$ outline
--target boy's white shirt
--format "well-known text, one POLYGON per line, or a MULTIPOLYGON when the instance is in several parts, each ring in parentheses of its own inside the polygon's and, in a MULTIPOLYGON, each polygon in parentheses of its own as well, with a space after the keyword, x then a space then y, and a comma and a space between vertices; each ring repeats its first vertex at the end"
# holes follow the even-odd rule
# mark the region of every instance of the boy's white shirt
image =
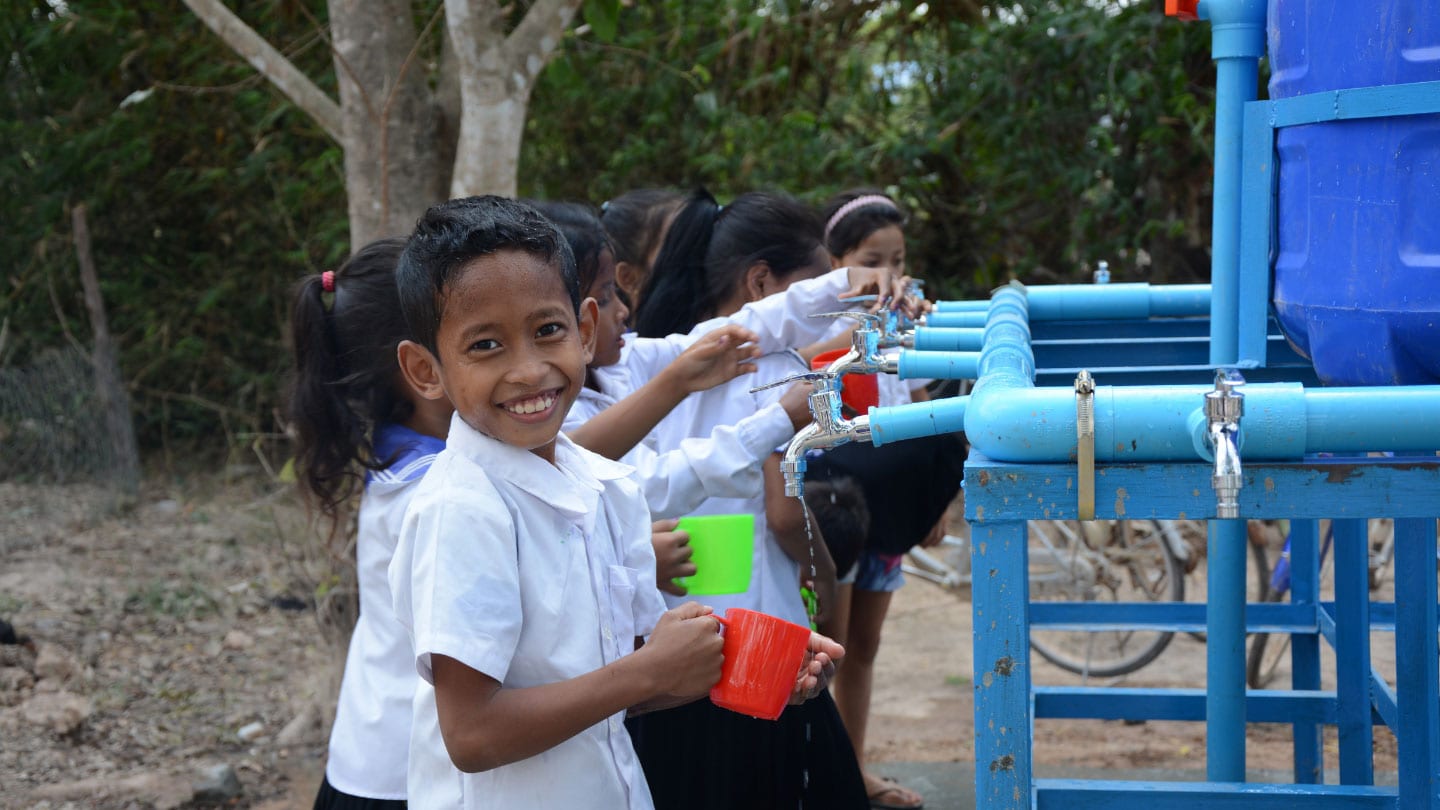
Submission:
POLYGON ((561 434, 556 441, 555 466, 530 452, 494 441, 471 428, 455 415, 446 446, 415 493, 406 516, 389 577, 397 616, 412 632, 416 667, 423 681, 415 695, 410 754, 410 802, 414 807, 533 808, 609 807, 639 809, 652 807, 648 786, 619 713, 536 756, 479 774, 463 774, 452 766, 438 730, 430 657, 441 653, 514 689, 556 682, 594 671, 632 651, 634 637, 649 634, 665 607, 656 588, 649 512, 629 469, 577 447, 561 434))

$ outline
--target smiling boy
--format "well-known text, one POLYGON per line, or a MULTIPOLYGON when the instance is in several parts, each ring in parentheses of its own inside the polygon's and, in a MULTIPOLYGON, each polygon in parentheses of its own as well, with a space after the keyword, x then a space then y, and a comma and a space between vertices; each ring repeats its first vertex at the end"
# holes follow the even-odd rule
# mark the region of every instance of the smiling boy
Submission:
POLYGON ((594 348, 596 303, 580 299, 573 257, 557 229, 527 205, 498 197, 478 197, 436 205, 421 218, 400 260, 397 276, 402 307, 413 338, 399 348, 400 365, 409 383, 427 399, 448 398, 455 408, 447 442, 410 503, 389 575, 398 617, 410 630, 422 683, 417 693, 411 743, 410 800, 413 807, 650 808, 650 792, 622 721, 631 707, 671 704, 703 695, 719 679, 722 643, 709 610, 692 602, 666 613, 656 589, 648 509, 627 468, 581 449, 559 433, 564 417, 580 390, 594 348))

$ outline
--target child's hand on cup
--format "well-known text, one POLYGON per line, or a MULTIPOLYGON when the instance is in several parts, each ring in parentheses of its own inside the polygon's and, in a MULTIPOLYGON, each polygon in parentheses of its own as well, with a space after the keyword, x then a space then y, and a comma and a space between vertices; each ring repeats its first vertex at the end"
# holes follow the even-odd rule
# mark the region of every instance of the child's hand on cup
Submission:
POLYGON ((789 704, 799 704, 814 697, 827 687, 834 675, 836 669, 835 662, 844 657, 844 648, 837 642, 821 634, 812 632, 807 647, 804 661, 799 672, 789 700, 789 704))
POLYGON ((744 374, 753 372, 758 368, 752 361, 759 356, 758 337, 754 332, 738 325, 730 324, 718 328, 706 334, 674 360, 671 366, 685 390, 691 393, 707 390, 744 374))
POLYGON ((692 560, 693 551, 689 545, 689 532, 677 529, 679 519, 673 518, 652 522, 652 546, 656 559, 656 576, 658 589, 676 596, 686 596, 687 589, 674 580, 691 576, 698 571, 692 560))
POLYGON ((704 696, 719 681, 723 662, 723 639, 719 632, 719 621, 713 617, 713 610, 696 602, 689 602, 663 613, 649 639, 637 654, 643 653, 657 662, 654 671, 659 693, 680 697, 704 696))

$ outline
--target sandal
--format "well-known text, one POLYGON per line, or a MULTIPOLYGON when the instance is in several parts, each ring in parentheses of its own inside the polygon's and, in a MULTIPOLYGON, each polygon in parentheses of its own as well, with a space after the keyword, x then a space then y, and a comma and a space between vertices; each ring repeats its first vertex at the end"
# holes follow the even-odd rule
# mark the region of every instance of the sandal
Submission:
POLYGON ((911 790, 904 787, 890 777, 881 777, 882 785, 879 789, 868 793, 867 797, 872 810, 921 810, 924 806, 923 797, 911 790))

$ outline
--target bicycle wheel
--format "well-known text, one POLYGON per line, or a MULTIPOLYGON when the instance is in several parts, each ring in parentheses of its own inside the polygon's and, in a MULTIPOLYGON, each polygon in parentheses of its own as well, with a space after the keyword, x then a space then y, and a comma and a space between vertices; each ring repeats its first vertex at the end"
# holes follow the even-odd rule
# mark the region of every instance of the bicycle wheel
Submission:
MULTIPOLYGON (((1287 633, 1272 634, 1260 632, 1252 635, 1246 659, 1246 685, 1252 689, 1263 689, 1272 682, 1283 667, 1288 667, 1292 636, 1287 633)), ((1289 556, 1286 552, 1266 547, 1270 544, 1251 542, 1251 550, 1257 569, 1263 571, 1262 580, 1265 584, 1261 602, 1285 602, 1290 596, 1289 556), (1273 554, 1276 560, 1275 569, 1284 566, 1285 572, 1279 583, 1275 582, 1267 558, 1273 554)), ((1328 523, 1322 523, 1321 543, 1318 552, 1320 557, 1319 580, 1323 581, 1329 574, 1332 564, 1330 549, 1333 536, 1328 523)))
MULTIPOLYGON (((1164 533, 1174 531, 1157 520, 1134 521, 1032 521, 1029 525, 1029 566, 1031 601, 1089 602, 1094 601, 1125 602, 1184 601, 1184 563, 1175 554, 1164 533)), ((1148 630, 1054 630, 1031 626, 1031 648, 1058 667, 1084 676, 1111 677, 1133 672, 1156 658, 1172 640, 1174 633, 1148 630)))

